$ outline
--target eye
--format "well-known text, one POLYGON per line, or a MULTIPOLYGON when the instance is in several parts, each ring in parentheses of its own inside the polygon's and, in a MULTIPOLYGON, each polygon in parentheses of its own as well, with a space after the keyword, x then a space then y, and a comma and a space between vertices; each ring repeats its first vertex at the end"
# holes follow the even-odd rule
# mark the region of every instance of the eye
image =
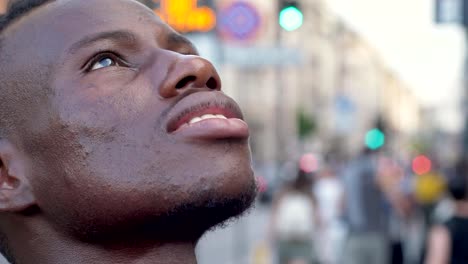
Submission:
POLYGON ((117 63, 113 58, 109 57, 104 57, 100 59, 93 64, 92 64, 90 69, 91 71, 107 67, 116 66, 117 64, 117 63))
POLYGON ((115 67, 128 66, 128 64, 120 57, 114 53, 106 52, 107 53, 102 53, 94 56, 85 66, 85 71, 89 72, 109 67, 115 67))

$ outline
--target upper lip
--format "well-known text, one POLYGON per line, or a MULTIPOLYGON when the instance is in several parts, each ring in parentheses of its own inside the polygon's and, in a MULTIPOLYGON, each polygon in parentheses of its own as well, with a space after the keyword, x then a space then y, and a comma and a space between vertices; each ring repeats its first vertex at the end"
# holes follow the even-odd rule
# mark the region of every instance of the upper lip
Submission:
POLYGON ((243 120, 243 116, 241 111, 235 101, 221 92, 215 91, 203 91, 199 92, 188 94, 178 101, 169 114, 169 120, 167 124, 167 131, 170 133, 175 131, 182 125, 189 122, 192 118, 206 114, 218 114, 223 115, 228 118, 235 118, 243 120))

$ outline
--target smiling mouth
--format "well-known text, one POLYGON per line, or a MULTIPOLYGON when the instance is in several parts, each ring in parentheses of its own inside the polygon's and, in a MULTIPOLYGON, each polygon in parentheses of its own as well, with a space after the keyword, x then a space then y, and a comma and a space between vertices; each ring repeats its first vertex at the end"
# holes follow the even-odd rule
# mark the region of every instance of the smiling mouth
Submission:
POLYGON ((232 138, 246 138, 250 135, 247 123, 243 119, 242 113, 235 102, 225 95, 214 92, 206 92, 208 93, 199 92, 189 96, 180 103, 187 106, 180 106, 185 109, 181 111, 168 123, 167 129, 170 134, 185 137, 209 139, 232 138))

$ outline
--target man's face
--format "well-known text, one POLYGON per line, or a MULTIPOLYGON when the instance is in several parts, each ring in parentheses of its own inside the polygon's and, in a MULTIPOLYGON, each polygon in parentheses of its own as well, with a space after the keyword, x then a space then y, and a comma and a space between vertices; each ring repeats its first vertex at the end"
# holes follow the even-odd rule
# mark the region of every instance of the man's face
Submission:
POLYGON ((25 118, 26 129, 21 133, 20 143, 32 159, 30 180, 41 212, 58 227, 84 236, 114 230, 115 226, 132 229, 134 225, 145 225, 149 223, 165 223, 167 230, 171 229, 169 221, 158 221, 164 216, 173 217, 174 223, 194 222, 191 229, 204 229, 244 210, 254 197, 254 182, 251 169, 247 127, 236 104, 219 90, 221 85, 218 75, 210 63, 198 57, 192 45, 159 20, 152 12, 136 2, 127 0, 110 0, 62 1, 58 0, 36 10, 10 27, 5 33, 4 51, 14 54, 15 61, 10 65, 11 71, 26 73, 38 80, 48 79, 47 83, 38 83, 36 89, 42 88, 51 92, 46 104, 39 99, 37 105, 28 105, 34 114, 25 118), (231 119, 214 119, 188 124, 193 118, 207 114, 223 115, 231 119), (35 72, 46 72, 48 78, 39 78, 35 72), (176 216, 191 218, 184 222, 176 216))

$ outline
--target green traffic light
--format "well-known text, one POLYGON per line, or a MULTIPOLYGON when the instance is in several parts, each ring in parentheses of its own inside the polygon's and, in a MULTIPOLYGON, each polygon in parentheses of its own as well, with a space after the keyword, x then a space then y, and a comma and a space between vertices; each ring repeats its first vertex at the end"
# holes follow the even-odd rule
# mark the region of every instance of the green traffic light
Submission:
POLYGON ((380 130, 376 128, 367 132, 365 138, 365 142, 366 146, 370 149, 375 150, 381 147, 385 144, 385 137, 384 133, 380 130))
POLYGON ((303 22, 303 16, 302 12, 296 7, 294 6, 290 6, 281 10, 279 16, 279 23, 282 28, 288 31, 292 31, 297 29, 302 26, 303 22))

